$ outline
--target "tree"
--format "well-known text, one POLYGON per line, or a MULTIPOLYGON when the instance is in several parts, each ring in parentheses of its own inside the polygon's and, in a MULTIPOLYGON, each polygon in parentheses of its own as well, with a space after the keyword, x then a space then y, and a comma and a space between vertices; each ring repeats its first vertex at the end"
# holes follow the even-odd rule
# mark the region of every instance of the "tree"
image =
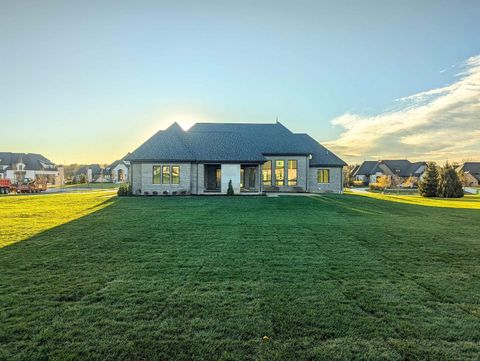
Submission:
POLYGON ((438 189, 438 196, 445 198, 460 198, 464 196, 462 184, 454 167, 446 163, 445 167, 441 171, 439 184, 438 189))
POLYGON ((349 187, 353 185, 354 178, 353 175, 353 170, 357 168, 357 165, 347 165, 349 166, 343 167, 343 182, 344 187, 349 187))
POLYGON ((419 184, 419 193, 424 197, 436 197, 438 193, 439 176, 437 166, 434 162, 429 162, 427 165, 424 176, 420 179, 419 184))
POLYGON ((233 196, 234 194, 233 185, 232 187, 232 182, 230 179, 228 184, 227 195, 229 196, 233 196))

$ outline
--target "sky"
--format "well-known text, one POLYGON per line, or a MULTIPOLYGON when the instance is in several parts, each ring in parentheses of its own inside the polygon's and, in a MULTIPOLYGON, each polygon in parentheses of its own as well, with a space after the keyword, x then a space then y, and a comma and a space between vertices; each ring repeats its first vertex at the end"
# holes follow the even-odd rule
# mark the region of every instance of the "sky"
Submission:
POLYGON ((186 128, 197 122, 245 122, 272 123, 277 119, 292 131, 308 133, 348 162, 390 158, 445 161, 480 160, 480 1, 295 1, 93 1, 0 1, 0 151, 41 153, 56 163, 108 163, 135 149, 155 132, 176 121, 186 128))

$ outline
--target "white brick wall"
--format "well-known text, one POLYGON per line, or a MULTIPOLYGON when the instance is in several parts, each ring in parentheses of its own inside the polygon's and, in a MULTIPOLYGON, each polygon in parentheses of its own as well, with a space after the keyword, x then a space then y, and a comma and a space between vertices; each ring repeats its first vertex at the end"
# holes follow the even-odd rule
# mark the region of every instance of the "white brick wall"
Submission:
POLYGON ((190 194, 191 188, 191 163, 131 163, 132 181, 132 190, 134 194, 137 194, 139 189, 141 194, 147 192, 151 194, 155 191, 160 195, 167 190, 170 194, 175 191, 178 192, 185 191, 190 194), (161 166, 166 165, 172 166, 173 165, 180 167, 180 184, 176 185, 170 184, 153 184, 153 166, 161 166))
POLYGON ((343 191, 342 178, 342 167, 310 167, 309 170, 308 188, 308 192, 315 193, 340 193, 343 191), (330 169, 330 183, 317 183, 317 175, 318 169, 330 169))

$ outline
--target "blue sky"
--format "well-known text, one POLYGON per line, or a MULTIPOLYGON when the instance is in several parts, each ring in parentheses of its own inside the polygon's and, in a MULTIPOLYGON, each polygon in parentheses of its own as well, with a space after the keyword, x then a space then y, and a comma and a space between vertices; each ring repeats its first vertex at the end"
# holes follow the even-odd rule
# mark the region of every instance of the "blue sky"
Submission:
POLYGON ((256 1, 231 2, 225 1, 81 1, 2 1, 0 16, 0 99, 1 151, 40 152, 56 162, 109 162, 134 149, 154 132, 176 120, 186 126, 196 121, 237 122, 274 122, 276 117, 293 131, 307 132, 349 161, 387 157, 409 157, 416 159, 457 160, 480 157, 480 145, 474 138, 480 136, 478 58, 480 51, 480 1, 458 1, 416 1, 265 1, 260 4, 256 1), (464 145, 461 149, 449 147, 448 139, 464 145), (433 133, 444 136, 444 143, 428 136, 433 133), (399 131, 394 128, 400 123, 405 125, 399 131))

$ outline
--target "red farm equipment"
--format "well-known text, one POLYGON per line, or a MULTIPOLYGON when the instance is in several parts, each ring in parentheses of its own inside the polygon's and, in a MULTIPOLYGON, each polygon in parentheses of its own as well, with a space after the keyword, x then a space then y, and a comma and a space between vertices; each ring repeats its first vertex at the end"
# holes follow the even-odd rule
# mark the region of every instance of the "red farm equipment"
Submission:
POLYGON ((7 194, 11 192, 18 193, 38 193, 47 190, 47 185, 46 181, 37 179, 33 180, 26 177, 23 182, 13 183, 8 179, 0 179, 0 193, 7 194))
POLYGON ((0 194, 8 194, 11 190, 11 181, 8 179, 6 179, 0 178, 0 194))

